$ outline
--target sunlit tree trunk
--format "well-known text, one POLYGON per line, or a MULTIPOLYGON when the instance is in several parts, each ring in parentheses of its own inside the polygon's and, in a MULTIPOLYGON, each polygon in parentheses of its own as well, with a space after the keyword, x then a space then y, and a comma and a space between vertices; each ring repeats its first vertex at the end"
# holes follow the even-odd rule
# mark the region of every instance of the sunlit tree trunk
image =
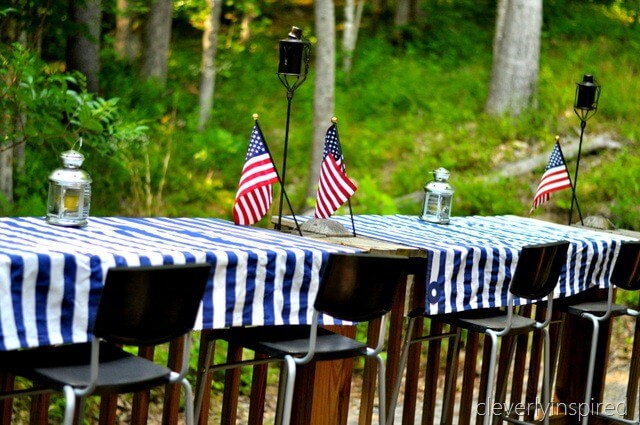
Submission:
POLYGON ((344 12, 345 18, 342 42, 343 58, 343 70, 346 74, 350 73, 352 66, 353 54, 354 54, 365 0, 347 0, 345 3, 344 12))
POLYGON ((202 54, 201 75, 199 97, 199 118, 198 127, 199 131, 203 130, 209 120, 211 111, 213 104, 213 99, 215 91, 216 59, 218 40, 218 35, 220 24, 220 18, 222 7, 222 0, 208 0, 209 15, 205 21, 205 26, 202 39, 202 54))
POLYGON ((72 35, 68 37, 66 55, 66 64, 68 70, 75 70, 79 71, 85 75, 87 79, 87 89, 92 92, 99 92, 100 56, 101 10, 101 0, 71 0, 69 5, 70 9, 70 15, 79 28, 72 35))
POLYGON ((256 17, 256 12, 253 4, 249 3, 244 13, 243 14, 240 26, 240 35, 239 39, 240 43, 245 44, 248 42, 251 35, 251 23, 256 17))
POLYGON ((166 82, 169 50, 171 34, 172 14, 172 0, 155 0, 152 4, 143 26, 143 45, 141 74, 143 78, 148 79, 152 78, 156 80, 164 86, 166 82))
POLYGON ((493 115, 499 115, 507 113, 513 116, 517 116, 526 108, 536 106, 536 95, 539 70, 540 44, 542 17, 542 0, 500 0, 496 29, 501 32, 494 37, 494 53, 491 82, 486 107, 486 113, 493 115), (504 11, 500 12, 501 7, 504 11))
POLYGON ((117 55, 122 59, 129 63, 133 62, 137 56, 140 48, 139 41, 134 32, 133 24, 134 22, 134 18, 132 14, 129 0, 117 0, 116 28, 115 33, 115 41, 114 45, 117 55))
POLYGON ((313 124, 313 139, 309 177, 306 194, 306 199, 315 199, 320 166, 321 165, 325 134, 331 123, 331 119, 334 112, 335 96, 335 11, 333 0, 314 1, 315 15, 315 31, 317 38, 315 57, 314 119, 313 124))

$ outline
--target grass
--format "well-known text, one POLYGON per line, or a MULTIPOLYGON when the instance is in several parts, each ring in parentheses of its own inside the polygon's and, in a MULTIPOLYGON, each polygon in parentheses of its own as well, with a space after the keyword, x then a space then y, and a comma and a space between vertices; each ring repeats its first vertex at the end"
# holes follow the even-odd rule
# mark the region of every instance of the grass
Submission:
MULTIPOLYGON (((550 152, 557 134, 563 141, 577 138, 579 122, 572 109, 575 87, 585 73, 592 73, 603 87, 598 113, 589 120, 584 138, 604 134, 623 145, 623 149, 599 152, 582 158, 578 196, 584 215, 603 214, 621 228, 640 229, 638 174, 638 161, 633 154, 638 148, 640 105, 635 98, 640 88, 640 32, 617 2, 609 5, 557 0, 546 3, 536 109, 526 110, 520 117, 491 117, 484 113, 492 65, 493 12, 481 2, 427 2, 427 20, 398 33, 388 26, 374 29, 367 17, 361 30, 352 72, 347 76, 337 65, 335 110, 348 171, 360 188, 352 199, 354 213, 419 213, 422 188, 431 178, 430 171, 441 166, 449 169, 454 189, 454 214, 527 214, 542 168, 521 176, 494 178, 500 166, 536 154, 550 152)), ((123 118, 149 125, 148 140, 135 144, 121 145, 115 155, 108 156, 87 142, 85 167, 94 178, 92 215, 147 215, 231 217, 231 209, 253 121, 251 116, 256 112, 277 166, 282 165, 287 93, 276 77, 277 43, 291 24, 279 18, 278 4, 269 4, 254 24, 254 31, 247 44, 240 44, 223 31, 219 49, 215 99, 209 128, 202 132, 197 131, 200 32, 180 20, 175 28, 166 89, 138 81, 135 68, 116 59, 108 42, 103 45, 102 89, 107 98, 118 98, 123 118)), ((297 212, 306 209, 313 200, 304 199, 309 171, 319 164, 310 164, 315 62, 306 81, 295 93, 292 103, 286 189, 297 212)), ((30 145, 27 176, 17 182, 17 206, 5 214, 41 214, 45 196, 42 183, 59 162, 46 146, 30 145)), ((536 216, 564 222, 570 205, 570 191, 558 192, 536 211, 536 216)), ((295 15, 313 41, 312 11, 309 6, 297 6, 295 15)), ((572 175, 577 163, 567 163, 572 175)))
MULTIPOLYGON (((572 109, 575 84, 586 73, 593 73, 603 86, 599 111, 588 123, 585 138, 605 132, 624 144, 625 149, 582 158, 578 197, 585 214, 604 214, 620 227, 640 229, 640 215, 636 206, 639 192, 631 177, 637 164, 629 153, 637 148, 638 127, 633 118, 640 112, 633 98, 638 89, 638 32, 603 7, 571 5, 572 15, 548 17, 544 33, 537 110, 526 111, 520 118, 490 117, 483 112, 491 69, 491 27, 485 19, 450 31, 445 23, 457 18, 453 10, 444 9, 425 39, 400 49, 363 29, 350 78, 337 71, 335 114, 339 120, 341 140, 350 175, 360 187, 352 202, 355 213, 417 213, 421 205, 406 203, 407 195, 419 192, 431 177, 429 171, 443 165, 452 172, 451 182, 457 190, 454 200, 455 214, 526 214, 542 169, 530 174, 488 182, 486 178, 504 162, 515 161, 533 153, 550 152, 555 136, 575 139, 580 124, 572 109), (612 30, 605 37, 602 30, 589 37, 601 24, 612 30), (576 33, 576 27, 584 29, 584 34, 576 33)), ((219 76, 211 131, 191 138, 210 155, 196 165, 221 177, 215 189, 229 203, 219 209, 227 219, 254 111, 260 115, 260 121, 277 164, 281 164, 286 96, 275 75, 275 57, 268 34, 257 35, 242 53, 227 56, 223 51, 223 72, 219 76)), ((312 129, 314 64, 310 76, 294 95, 288 161, 288 191, 297 210, 307 201, 303 198, 308 172, 312 129)), ((542 217, 566 217, 570 201, 569 192, 554 194, 552 201, 540 208, 542 217)), ((197 52, 180 48, 181 59, 175 51, 175 64, 185 64, 197 52)), ((572 173, 576 163, 567 164, 572 173)))

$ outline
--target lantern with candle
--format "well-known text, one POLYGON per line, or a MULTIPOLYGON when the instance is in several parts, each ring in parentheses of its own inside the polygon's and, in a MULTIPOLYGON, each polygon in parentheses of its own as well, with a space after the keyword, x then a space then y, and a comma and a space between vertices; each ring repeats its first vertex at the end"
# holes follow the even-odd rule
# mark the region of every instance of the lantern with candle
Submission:
POLYGON ((452 198, 455 191, 448 182, 450 172, 442 167, 433 171, 434 180, 428 183, 424 188, 425 194, 421 217, 420 218, 425 221, 441 224, 445 224, 449 223, 452 204, 452 198))
MULTIPOLYGON (((49 176, 49 184, 48 205, 46 219, 48 223, 62 226, 79 227, 87 225, 90 206, 92 180, 88 173, 80 168, 84 160, 84 156, 78 151, 72 149, 64 152, 60 156, 63 166, 53 171, 49 176)), ((80 139, 80 146, 83 144, 80 139)))

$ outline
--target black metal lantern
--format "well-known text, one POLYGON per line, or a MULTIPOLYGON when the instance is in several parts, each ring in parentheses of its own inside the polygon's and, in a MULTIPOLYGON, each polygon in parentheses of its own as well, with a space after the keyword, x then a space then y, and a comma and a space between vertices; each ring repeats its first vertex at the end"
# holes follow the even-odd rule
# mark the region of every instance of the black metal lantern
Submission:
POLYGON ((585 121, 597 111, 600 92, 600 87, 591 74, 585 74, 582 81, 577 84, 574 103, 574 111, 582 121, 585 121))
POLYGON ((293 91, 305 81, 309 69, 310 55, 310 43, 306 40, 302 40, 302 31, 300 28, 293 26, 287 38, 279 41, 279 58, 278 75, 280 80, 287 89, 292 97, 293 91), (295 81, 289 81, 289 77, 295 77, 295 81))
POLYGON ((572 221, 574 207, 576 205, 580 221, 583 225, 583 220, 576 194, 577 189, 580 163, 584 132, 587 120, 597 112, 600 93, 600 86, 591 74, 584 74, 581 82, 577 83, 574 104, 574 111, 579 118, 581 127, 576 167, 572 184, 572 198, 569 216, 568 224, 571 225, 572 221))
POLYGON ((300 28, 293 26, 286 39, 279 40, 279 56, 278 77, 287 90, 287 110, 283 159, 280 177, 280 183, 281 187, 280 196, 277 229, 281 229, 281 222, 284 196, 286 196, 285 188, 289 131, 291 107, 294 91, 305 81, 309 70, 310 56, 310 43, 302 38, 302 31, 300 28))

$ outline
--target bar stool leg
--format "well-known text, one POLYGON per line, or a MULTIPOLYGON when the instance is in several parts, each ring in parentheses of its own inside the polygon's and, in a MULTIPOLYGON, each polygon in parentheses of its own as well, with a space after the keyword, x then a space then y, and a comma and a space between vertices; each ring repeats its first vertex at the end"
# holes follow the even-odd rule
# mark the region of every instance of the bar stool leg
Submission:
POLYGON ((447 360, 446 379, 444 389, 443 406, 442 408, 441 423, 443 425, 451 423, 452 418, 448 417, 453 412, 452 406, 455 399, 455 386, 457 378, 457 373, 460 341, 461 337, 461 329, 456 327, 456 334, 449 346, 447 354, 447 360))
POLYGON ((588 366, 584 405, 583 407, 587 410, 579 413, 582 414, 581 423, 583 425, 587 425, 589 421, 589 416, 591 413, 591 408, 592 384, 595 366, 595 356, 599 331, 599 323, 598 318, 588 313, 587 313, 582 316, 592 321, 593 329, 590 351, 590 354, 588 366))
POLYGON ((204 413, 205 419, 209 412, 202 412, 203 401, 205 393, 209 394, 209 391, 205 388, 208 381, 207 376, 210 372, 209 367, 211 364, 213 354, 213 350, 215 345, 215 340, 209 339, 206 343, 206 353, 199 366, 196 385, 194 408, 194 415, 196 423, 207 423, 207 420, 201 421, 200 415, 204 413))
POLYGON ((379 406, 379 421, 380 425, 384 425, 386 422, 386 412, 385 405, 386 401, 385 388, 385 364, 383 358, 378 354, 376 358, 378 366, 378 384, 379 406))
POLYGON ((544 345, 543 350, 544 354, 543 377, 543 404, 542 408, 543 420, 543 425, 548 425, 550 420, 550 401, 551 397, 550 390, 550 374, 551 342, 549 330, 546 327, 542 329, 543 335, 543 343, 544 345))
POLYGON ((402 377, 407 361, 410 345, 411 337, 417 318, 410 318, 407 328, 399 361, 398 370, 392 394, 386 421, 387 425, 393 425, 397 401, 402 381, 402 377))
POLYGON ((493 408, 492 410, 493 390, 494 384, 495 364, 496 362, 498 339, 495 331, 489 330, 485 333, 491 339, 490 355, 490 359, 487 378, 485 401, 485 414, 483 422, 484 425, 489 425, 491 424, 493 408))

